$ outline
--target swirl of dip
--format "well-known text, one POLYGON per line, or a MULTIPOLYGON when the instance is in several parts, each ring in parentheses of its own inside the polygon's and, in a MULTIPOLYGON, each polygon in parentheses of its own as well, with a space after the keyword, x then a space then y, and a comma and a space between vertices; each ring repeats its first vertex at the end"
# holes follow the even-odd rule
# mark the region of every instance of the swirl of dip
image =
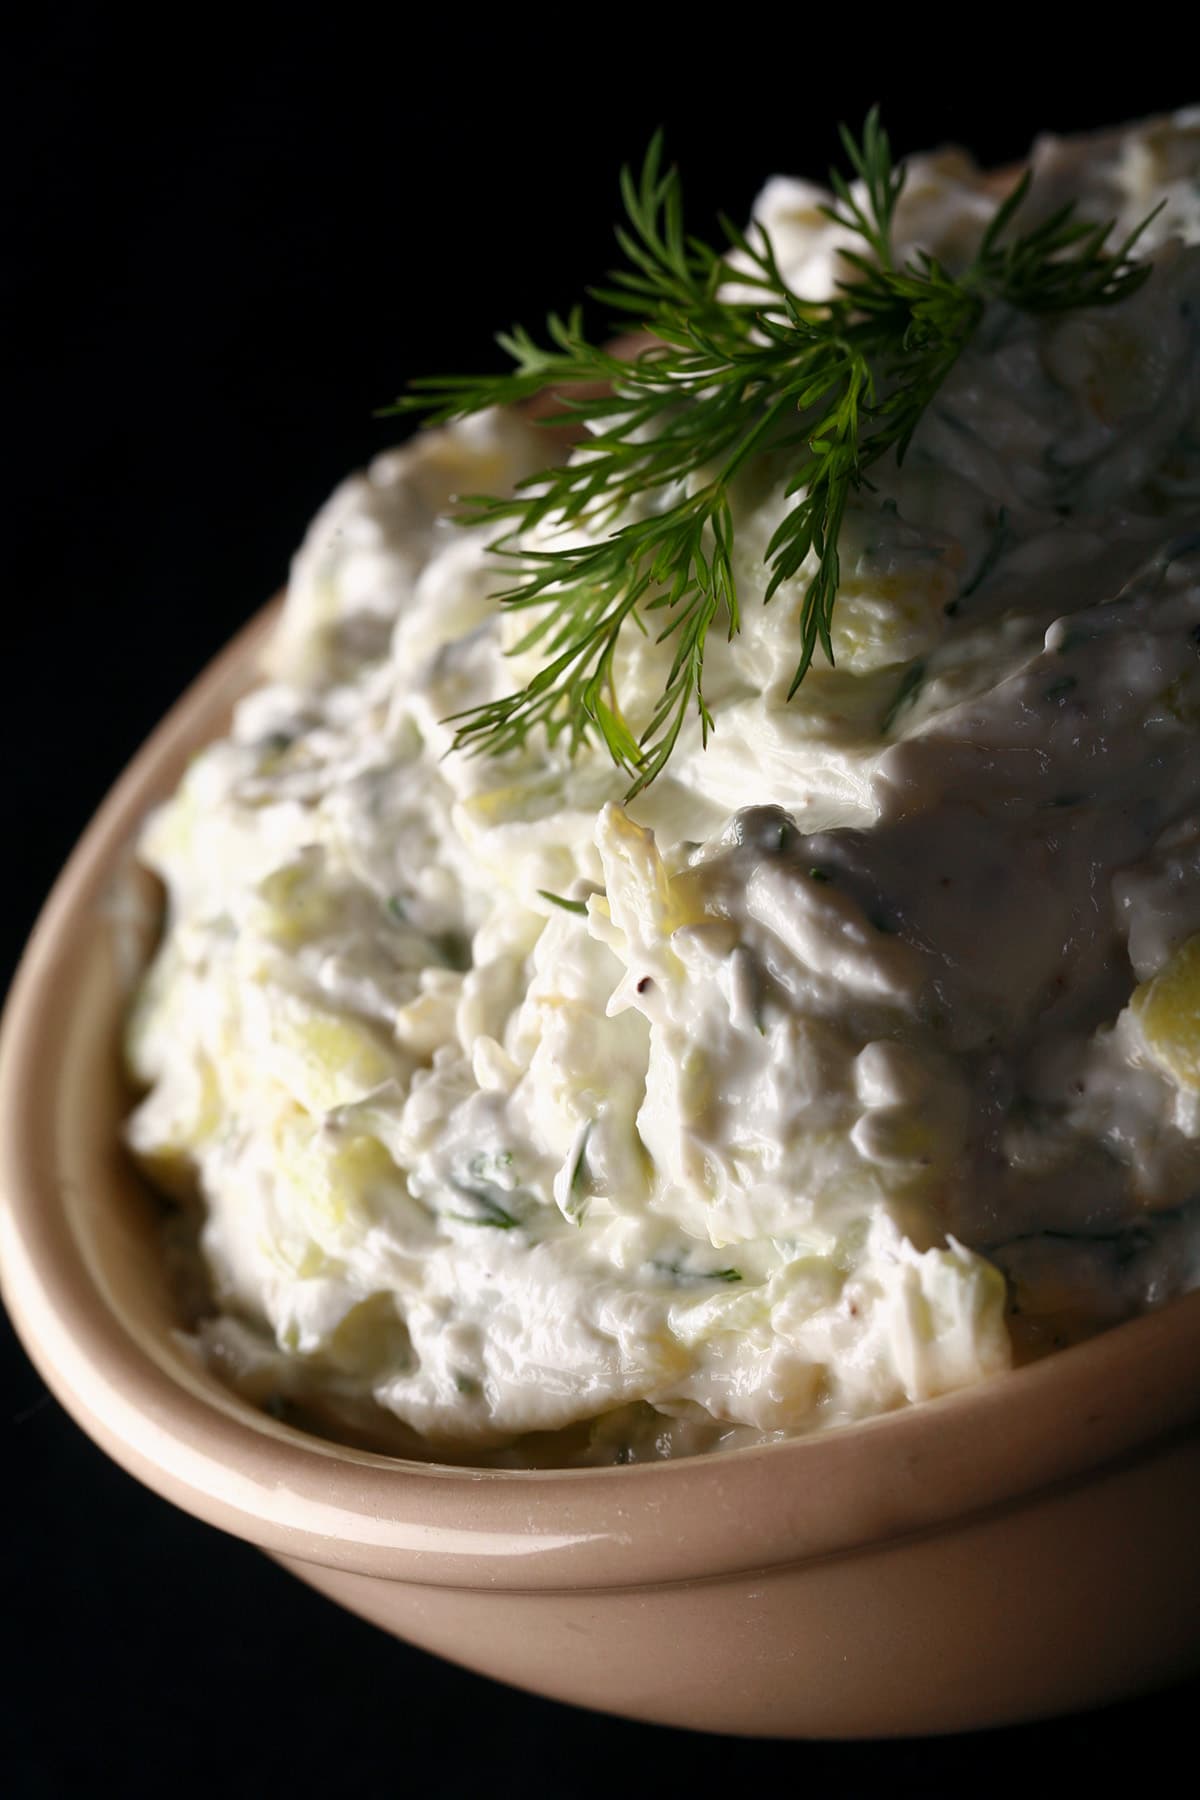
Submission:
MULTIPOLYGON (((486 532, 447 520, 456 492, 501 492, 543 464, 544 433, 495 412, 418 438, 341 487, 308 531, 270 653, 269 678, 146 826, 140 849, 168 890, 167 931, 129 1023, 129 1062, 146 1092, 127 1128, 132 1147, 159 1186, 203 1203, 199 1241, 216 1309, 195 1327, 202 1350, 249 1392, 345 1433, 462 1460, 596 1462, 688 1453, 832 1426, 955 1389, 1155 1304, 1200 1278, 1200 722, 1200 112, 1086 140, 1038 144, 1035 196, 1129 228, 1164 199, 1144 245, 1153 276, 1125 305, 1042 319, 995 306, 920 424, 904 464, 879 463, 846 519, 832 669, 819 659, 791 701, 804 570, 763 607, 765 549, 788 505, 786 468, 756 467, 734 494, 742 629, 705 670, 715 732, 706 749, 689 723, 662 778, 625 808, 623 775, 595 748, 573 759, 538 735, 500 761, 456 752, 450 716, 508 693, 538 667, 500 607, 486 532)), ((959 152, 912 158, 896 238, 954 263, 995 209, 993 188, 959 152)), ((774 179, 756 204, 790 283, 815 299, 832 291, 843 234, 808 183, 774 179)), ((652 709, 672 647, 630 632, 620 651, 620 693, 635 724, 652 709)))

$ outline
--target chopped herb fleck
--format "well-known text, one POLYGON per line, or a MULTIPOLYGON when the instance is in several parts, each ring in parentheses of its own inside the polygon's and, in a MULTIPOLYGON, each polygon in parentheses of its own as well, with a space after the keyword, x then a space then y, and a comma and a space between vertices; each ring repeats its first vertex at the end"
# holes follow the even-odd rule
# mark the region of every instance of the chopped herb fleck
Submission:
POLYGON ((582 1223, 583 1214, 586 1210, 590 1179, 587 1161, 587 1146, 595 1122, 589 1122, 580 1136, 576 1156, 569 1176, 566 1215, 578 1224, 582 1223))
POLYGON ((450 1185, 456 1193, 472 1202, 478 1210, 473 1214, 445 1213, 444 1217, 465 1224, 503 1230, 509 1230, 519 1227, 520 1220, 496 1199, 489 1188, 452 1179, 450 1185))
POLYGON ((741 1282, 743 1278, 741 1271, 732 1267, 708 1271, 690 1269, 678 1263, 655 1259, 650 1263, 653 1268, 682 1284, 713 1281, 729 1284, 741 1282))
POLYGON ((880 725, 881 736, 890 730, 900 713, 912 704, 926 676, 926 661, 919 658, 904 674, 886 711, 880 725))
POLYGON ((469 940, 461 933, 450 931, 433 936, 430 941, 445 967, 462 973, 471 967, 471 949, 469 940))
POLYGON ((564 1219, 577 1227, 581 1226, 588 1207, 592 1184, 587 1159, 587 1146, 596 1121, 589 1119, 576 1128, 567 1164, 554 1178, 553 1191, 555 1202, 564 1219))
MULTIPOLYGON (((959 592, 958 602, 971 597, 992 572, 1005 551, 1014 541, 1013 534, 1010 529, 1007 509, 1001 505, 998 511, 991 539, 976 569, 967 583, 959 592)), ((945 609, 948 613, 953 606, 957 611, 957 603, 953 602, 945 609)))
POLYGON ((555 894, 549 891, 538 889, 538 894, 547 901, 565 911, 586 917, 587 911, 586 902, 572 900, 555 894))
POLYGON ((764 979, 764 973, 750 948, 744 944, 738 944, 732 953, 735 987, 739 1000, 750 1012, 755 1028, 760 1036, 767 1036, 765 1012, 767 996, 764 979))

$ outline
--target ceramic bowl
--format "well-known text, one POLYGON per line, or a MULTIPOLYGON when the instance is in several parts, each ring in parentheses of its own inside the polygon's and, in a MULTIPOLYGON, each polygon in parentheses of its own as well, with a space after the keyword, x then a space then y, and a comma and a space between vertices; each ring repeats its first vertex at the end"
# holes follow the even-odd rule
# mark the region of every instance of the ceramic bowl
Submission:
POLYGON ((169 1501, 255 1544, 337 1602, 429 1650, 536 1692, 635 1717, 724 1732, 838 1736, 923 1733, 988 1725, 1097 1703, 1193 1670, 1200 1652, 1200 1292, 1085 1344, 966 1392, 820 1437, 666 1464, 558 1472, 471 1471, 399 1461, 310 1437, 250 1408, 199 1366, 180 1334, 159 1243, 159 1210, 121 1150, 120 1124, 127 1105, 116 1044, 138 946, 131 840, 145 809, 173 787, 190 752, 222 729, 232 700, 253 679, 265 613, 185 695, 118 783, 56 884, 10 994, 0 1053, 0 1274, 13 1321, 46 1382, 86 1431, 117 1461, 169 1501))

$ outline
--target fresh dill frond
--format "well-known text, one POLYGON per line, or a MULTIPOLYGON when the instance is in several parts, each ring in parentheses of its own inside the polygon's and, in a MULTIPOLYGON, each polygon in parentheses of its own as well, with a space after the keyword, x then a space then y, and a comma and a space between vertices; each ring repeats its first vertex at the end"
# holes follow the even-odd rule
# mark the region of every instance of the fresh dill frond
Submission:
POLYGON ((622 331, 635 322, 649 339, 632 361, 588 340, 581 309, 549 317, 545 346, 520 327, 498 338, 514 367, 500 375, 421 378, 388 412, 423 411, 435 424, 564 389, 553 423, 569 418, 587 426, 586 455, 539 471, 510 497, 476 496, 464 501, 464 521, 496 526, 495 550, 514 570, 499 602, 532 618, 513 653, 541 650, 543 665, 525 687, 459 715, 456 746, 500 755, 521 745, 536 727, 574 751, 595 736, 631 778, 630 798, 663 771, 689 714, 696 713, 704 743, 713 724, 702 686, 707 639, 714 626, 731 638, 740 627, 730 486, 747 463, 768 453, 790 457, 789 509, 767 547, 769 603, 784 583, 807 574, 800 602, 801 650, 788 698, 806 677, 818 648, 833 663, 832 621, 840 582, 839 541, 847 507, 872 464, 891 452, 901 461, 921 419, 994 299, 1031 313, 1052 313, 1124 301, 1148 278, 1149 266, 1132 255, 1143 226, 1112 246, 1112 226, 1083 222, 1068 205, 1017 236, 1012 226, 1031 188, 1027 174, 998 208, 967 267, 955 274, 923 251, 897 264, 891 227, 905 179, 875 109, 858 139, 841 129, 854 182, 834 170, 828 215, 862 243, 840 253, 850 271, 831 300, 811 302, 788 288, 766 230, 721 222, 726 244, 716 249, 685 231, 679 174, 664 167, 662 134, 654 136, 639 176, 621 175, 627 222, 616 234, 625 262, 593 296, 611 308, 622 331), (622 713, 615 675, 616 647, 629 625, 675 645, 661 698, 636 736, 622 713), (529 533, 585 525, 584 542, 533 548, 529 533), (591 384, 591 397, 571 396, 574 384, 591 384))

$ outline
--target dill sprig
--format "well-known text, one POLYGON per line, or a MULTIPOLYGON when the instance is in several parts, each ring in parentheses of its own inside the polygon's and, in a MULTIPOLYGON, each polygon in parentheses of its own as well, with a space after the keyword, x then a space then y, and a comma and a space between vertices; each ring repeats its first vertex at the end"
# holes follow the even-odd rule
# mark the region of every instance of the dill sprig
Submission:
POLYGON ((705 742, 713 721, 702 688, 706 642, 715 625, 731 637, 739 628, 730 486, 747 463, 768 453, 792 459, 786 494, 794 500, 768 545, 766 600, 806 571, 800 610, 802 650, 788 693, 794 695, 819 648, 834 662, 831 626, 840 581, 839 540, 847 506, 872 464, 891 452, 902 461, 917 425, 993 301, 1038 314, 1115 304, 1138 290, 1150 269, 1131 254, 1144 226, 1112 245, 1113 226, 1083 222, 1068 204, 1018 236, 1010 232, 1031 187, 1027 173, 997 209, 968 265, 956 274, 924 251, 897 262, 891 225, 906 176, 873 109, 858 140, 844 126, 840 134, 855 184, 834 170, 828 216, 862 243, 841 253, 849 271, 831 300, 812 303, 788 288, 767 231, 720 222, 727 243, 716 249, 685 231, 679 174, 663 166, 662 135, 655 135, 638 178, 625 169, 621 186, 628 223, 616 231, 625 262, 593 296, 614 310, 620 330, 636 321, 650 341, 632 361, 588 340, 581 308, 548 318, 545 346, 520 327, 498 338, 514 367, 494 376, 420 378, 390 412, 425 411, 435 424, 564 388, 555 421, 568 417, 587 426, 586 452, 523 481, 513 497, 477 496, 464 500, 464 521, 500 527, 493 549, 514 569, 501 604, 533 619, 512 653, 541 649, 543 665, 524 688, 459 715, 457 747, 498 754, 520 746, 536 726, 575 749, 596 733, 638 792, 661 772, 693 707, 705 742), (620 635, 631 625, 675 646, 661 699, 637 736, 622 714, 614 669, 620 635), (554 544, 554 528, 585 527, 583 542, 554 544), (590 397, 571 396, 573 384, 591 384, 590 397), (527 537, 548 526, 538 548, 527 537))

